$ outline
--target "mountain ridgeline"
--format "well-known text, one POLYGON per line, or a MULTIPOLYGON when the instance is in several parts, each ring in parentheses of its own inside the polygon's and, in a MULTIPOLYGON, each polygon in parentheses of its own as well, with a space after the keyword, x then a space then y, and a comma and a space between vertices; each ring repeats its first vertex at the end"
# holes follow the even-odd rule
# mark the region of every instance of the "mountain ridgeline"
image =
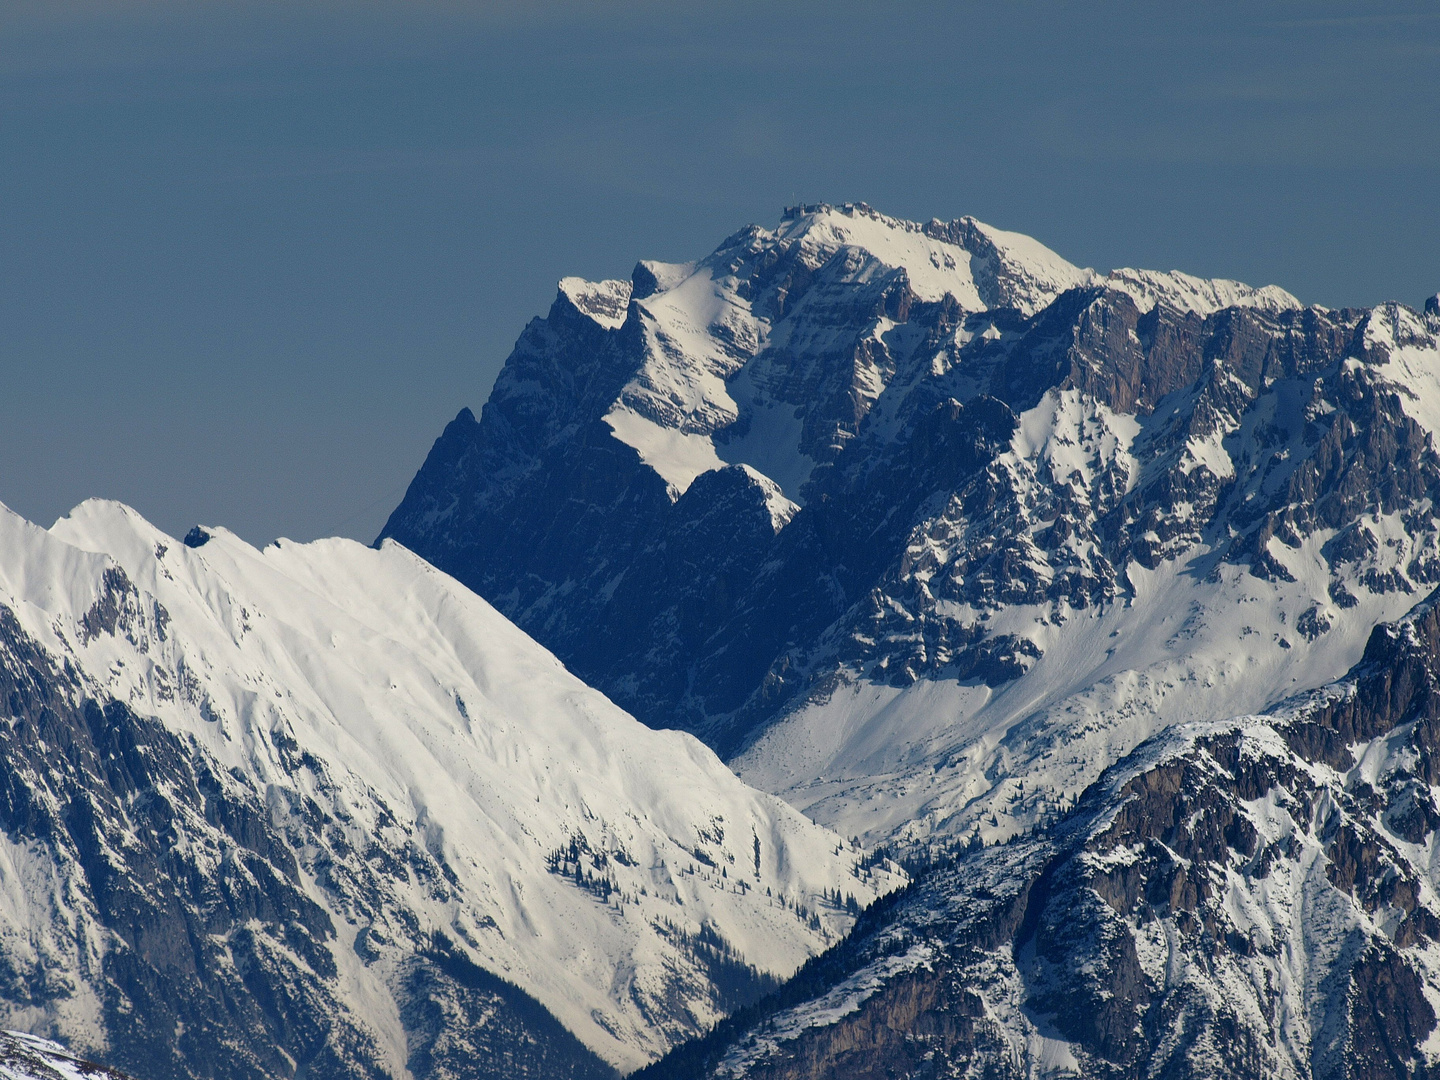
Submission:
POLYGON ((132 1080, 122 1073, 73 1055, 57 1044, 25 1033, 0 1031, 0 1080, 132 1080))
POLYGON ((1291 691, 1339 677, 1356 659, 1376 621, 1400 616, 1440 578, 1440 536, 1431 511, 1440 493, 1440 308, 1308 309, 1284 291, 1147 271, 1082 271, 1031 240, 967 220, 918 226, 850 205, 794 208, 776 230, 744 229, 695 265, 638 264, 630 282, 563 281, 549 315, 525 328, 478 420, 466 409, 446 428, 383 531, 477 590, 592 684, 647 723, 697 732, 753 783, 778 793, 840 831, 876 842, 973 833, 998 840, 1040 822, 1078 795, 1108 764, 1171 721, 1257 710, 1291 691), (1022 792, 1015 777, 1044 768, 1044 782, 1022 792))
POLYGON ((903 879, 775 798, 748 788, 693 736, 647 729, 577 679, 480 598, 395 544, 376 552, 352 541, 278 542, 258 551, 222 529, 194 529, 182 544, 117 503, 87 502, 45 531, 0 508, 0 1028, 23 1028, 148 1080, 608 1079, 641 1065, 758 997, 844 933, 859 908, 903 879))

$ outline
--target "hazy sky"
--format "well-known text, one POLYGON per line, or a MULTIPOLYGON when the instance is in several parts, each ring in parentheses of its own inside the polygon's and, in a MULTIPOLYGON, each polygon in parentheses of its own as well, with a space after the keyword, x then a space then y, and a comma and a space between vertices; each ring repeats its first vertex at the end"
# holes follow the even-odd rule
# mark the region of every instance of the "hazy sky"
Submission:
POLYGON ((122 499, 177 535, 194 522, 227 524, 252 541, 342 533, 372 539, 443 425, 464 405, 478 408, 523 323, 548 308, 560 275, 626 276, 637 258, 695 259, 745 223, 774 224, 788 202, 863 200, 889 213, 923 219, 967 215, 1033 235, 1073 261, 1102 268, 1131 264, 1282 285, 1307 301, 1336 306, 1395 298, 1416 306, 1440 287, 1440 15, 1435 4, 1198 3, 510 3, 128 2, 0 3, 0 501, 44 524, 89 495, 122 499))

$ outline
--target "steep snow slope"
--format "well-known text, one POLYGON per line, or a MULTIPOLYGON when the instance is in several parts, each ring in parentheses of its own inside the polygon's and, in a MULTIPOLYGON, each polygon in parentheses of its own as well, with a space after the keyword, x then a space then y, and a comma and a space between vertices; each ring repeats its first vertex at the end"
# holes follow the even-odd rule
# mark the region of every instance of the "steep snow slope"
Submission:
POLYGON ((19 1032, 0 1032, 0 1080, 127 1080, 123 1074, 74 1056, 54 1042, 19 1032))
MULTIPOLYGON (((298 860, 304 892, 334 923, 332 988, 340 1007, 376 1040, 383 1067, 402 1073, 417 1038, 397 990, 410 959, 440 932, 464 958, 530 993, 607 1061, 630 1068, 717 1018, 756 973, 786 974, 848 926, 844 894, 866 903, 887 880, 857 869, 857 855, 780 801, 747 788, 693 736, 645 728, 581 682, 479 597, 392 542, 377 551, 341 539, 254 549, 222 529, 197 530, 182 545, 119 504, 94 501, 79 506, 47 532, 0 511, 0 601, 56 664, 78 670, 86 694, 156 718, 206 763, 222 785, 259 798, 298 860)), ((62 904, 60 896, 7 890, 6 903, 31 912, 11 925, 45 922, 33 905, 62 904)), ((103 1046, 98 1005, 85 1023, 61 1010, 49 1020, 103 1046)))
POLYGON ((1315 687, 1341 675, 1358 659, 1373 623, 1400 616, 1413 601, 1413 593, 1362 594, 1355 608, 1329 614, 1336 624, 1312 643, 1295 626, 1324 594, 1328 573, 1315 544, 1307 545, 1303 569, 1294 582, 1259 580, 1238 567, 1219 566, 1216 551, 1201 549, 1153 571, 1134 567, 1130 573, 1131 595, 1116 603, 1077 612, 1023 604, 989 619, 990 631, 1033 643, 1040 657, 1019 678, 991 687, 983 679, 922 679, 904 687, 864 678, 839 684, 799 705, 731 762, 742 777, 762 789, 776 792, 820 822, 873 843, 975 835, 992 844, 1042 823, 1073 802, 1106 766, 1164 727, 1213 715, 1254 712, 1296 688, 1315 687))
POLYGON ((1086 787, 1104 766, 1165 726, 1207 716, 1253 712, 1287 693, 1335 679, 1355 662, 1374 623, 1400 616, 1435 574, 1435 439, 1440 433, 1440 352, 1435 331, 1414 313, 1392 304, 1368 315, 1346 359, 1318 364, 1312 376, 1279 377, 1207 418, 1194 393, 1174 393, 1147 416, 1120 415, 1077 389, 1049 392, 1019 417, 1009 446, 989 465, 991 488, 1005 491, 1013 517, 968 514, 961 498, 911 531, 900 574, 881 586, 851 632, 873 652, 889 638, 902 658, 820 687, 734 761, 742 775, 850 835, 921 840, 934 832, 1000 839, 1042 822, 1086 787), (1009 642, 1013 678, 913 679, 927 662, 938 675, 965 643, 945 654, 944 636, 924 621, 984 626, 989 641, 1009 642), (1143 547, 1126 566, 1101 555, 1127 500, 1145 505, 1143 547), (1157 500, 1146 488, 1187 484, 1157 500), (994 540, 1009 530, 1012 548, 994 540))

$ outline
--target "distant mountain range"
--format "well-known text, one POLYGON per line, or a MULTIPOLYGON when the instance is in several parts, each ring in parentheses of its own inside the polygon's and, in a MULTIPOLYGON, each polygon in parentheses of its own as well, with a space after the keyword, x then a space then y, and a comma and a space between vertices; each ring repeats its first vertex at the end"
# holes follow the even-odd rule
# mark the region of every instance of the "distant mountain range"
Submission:
POLYGON ((1425 1077, 1440 1069, 1440 879, 1436 870, 1440 647, 1440 305, 1308 308, 1283 290, 1159 271, 1079 269, 1031 239, 965 219, 918 225, 853 204, 792 207, 775 229, 745 228, 695 264, 638 263, 629 281, 562 280, 550 313, 526 326, 479 417, 464 408, 437 441, 373 550, 340 540, 252 548, 218 527, 170 539, 118 503, 86 502, 47 531, 0 511, 0 826, 0 1025, 46 1035, 148 1080, 176 1078, 606 1078, 644 1066, 647 1080, 903 1077, 1425 1077))

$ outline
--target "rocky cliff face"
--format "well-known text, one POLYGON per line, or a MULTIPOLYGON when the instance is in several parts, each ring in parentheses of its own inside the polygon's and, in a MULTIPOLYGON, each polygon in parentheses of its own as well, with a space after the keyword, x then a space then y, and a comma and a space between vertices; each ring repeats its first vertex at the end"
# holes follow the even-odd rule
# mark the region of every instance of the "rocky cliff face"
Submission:
POLYGON ((273 829, 261 800, 240 796, 215 763, 194 757, 181 740, 117 702, 86 699, 75 672, 59 668, 21 628, 11 608, 0 608, 0 684, 9 716, 2 735, 5 770, 0 795, 8 868, 32 899, 50 898, 8 922, 1 972, 8 1021, 53 1013, 54 1026, 117 1062, 159 1077, 221 1075, 264 1077, 303 1063, 322 1076, 378 1076, 371 1041, 352 1025, 315 1022, 339 1012, 328 980, 336 969, 325 945, 336 935, 333 921, 304 893, 293 853, 273 829))
POLYGON ((1440 577, 1440 540, 1432 513, 1440 477, 1440 311, 1307 309, 1283 291, 1169 273, 1079 270, 1031 240, 968 220, 916 226, 859 206, 795 208, 775 230, 744 229, 696 265, 639 264, 631 282, 564 282, 549 315, 527 326, 478 421, 467 409, 444 432, 384 531, 472 586, 641 719, 699 732, 748 778, 848 834, 926 842, 932 835, 1006 837, 1046 819, 1155 729, 1194 716, 1238 713, 1341 675, 1357 658, 1375 621, 1398 616, 1440 577))
POLYGON ((1440 908, 1433 857, 1439 815, 1433 794, 1440 760, 1440 613, 1433 596, 1400 622, 1375 629, 1358 666, 1342 681, 1285 702, 1266 715, 1179 726, 1145 743, 1110 769, 1050 831, 968 853, 868 912, 851 940, 811 964, 779 994, 640 1074, 646 1080, 676 1077, 786 1078, 979 1076, 1408 1078, 1433 1075, 1440 1055, 1435 1012, 1440 1003, 1440 908))

